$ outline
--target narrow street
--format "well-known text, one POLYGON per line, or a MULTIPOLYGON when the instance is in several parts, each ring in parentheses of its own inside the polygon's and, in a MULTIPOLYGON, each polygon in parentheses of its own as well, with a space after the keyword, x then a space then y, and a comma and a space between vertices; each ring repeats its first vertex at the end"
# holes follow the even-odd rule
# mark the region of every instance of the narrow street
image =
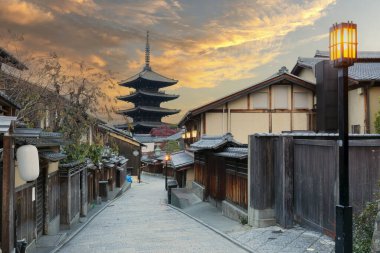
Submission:
POLYGON ((231 242, 183 214, 170 208, 166 204, 166 192, 164 189, 164 179, 143 175, 141 184, 133 183, 132 188, 103 211, 93 220, 74 238, 63 247, 59 252, 83 253, 88 252, 94 253, 99 252, 126 252, 182 252, 246 252, 231 242))

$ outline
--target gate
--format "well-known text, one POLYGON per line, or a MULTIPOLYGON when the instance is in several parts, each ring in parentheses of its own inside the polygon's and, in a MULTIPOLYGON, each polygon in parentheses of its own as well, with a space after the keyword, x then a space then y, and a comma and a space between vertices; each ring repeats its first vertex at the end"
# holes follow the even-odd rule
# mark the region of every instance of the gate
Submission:
POLYGON ((313 228, 331 236, 335 235, 335 201, 338 189, 336 170, 338 163, 338 149, 337 142, 333 140, 294 140, 294 209, 295 219, 302 224, 313 228))

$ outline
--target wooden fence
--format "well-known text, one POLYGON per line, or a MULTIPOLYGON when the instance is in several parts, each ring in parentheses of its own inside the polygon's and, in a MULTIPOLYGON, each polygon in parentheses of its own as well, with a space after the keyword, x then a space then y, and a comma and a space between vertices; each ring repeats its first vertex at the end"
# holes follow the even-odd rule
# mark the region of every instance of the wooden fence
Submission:
POLYGON ((248 204, 248 190, 247 163, 246 159, 242 161, 239 161, 235 159, 226 159, 226 165, 225 163, 226 171, 226 180, 225 184, 226 190, 225 189, 226 194, 225 198, 229 201, 242 207, 247 210, 248 204))
POLYGON ((225 199, 226 191, 225 186, 226 188, 226 183, 225 179, 226 175, 224 163, 224 158, 220 157, 217 157, 211 154, 208 158, 207 164, 207 168, 209 176, 208 178, 209 182, 208 181, 209 189, 209 194, 212 198, 216 200, 221 201, 225 199))
MULTIPOLYGON (((251 162, 250 175, 251 183, 250 187, 251 197, 249 206, 256 210, 262 210, 273 209, 275 214, 274 220, 284 227, 291 227, 294 220, 303 225, 311 227, 333 237, 335 233, 335 207, 338 202, 338 193, 339 185, 337 169, 338 165, 338 149, 336 137, 327 137, 311 136, 307 137, 295 136, 250 136, 250 143, 251 162)), ((380 139, 369 139, 364 136, 350 140, 349 161, 350 185, 350 203, 353 207, 354 214, 360 212, 368 201, 374 200, 380 189, 378 183, 380 179, 380 139)))
POLYGON ((54 173, 49 175, 47 188, 48 186, 48 198, 49 212, 48 210, 49 218, 49 222, 52 221, 60 215, 60 193, 59 180, 58 171, 54 173))
POLYGON ((33 241, 36 237, 35 236, 36 224, 35 215, 36 217, 35 208, 35 201, 32 200, 33 188, 35 185, 34 183, 30 183, 22 186, 16 189, 15 198, 15 207, 17 215, 16 231, 17 235, 17 240, 20 240, 24 238, 29 242, 33 241))

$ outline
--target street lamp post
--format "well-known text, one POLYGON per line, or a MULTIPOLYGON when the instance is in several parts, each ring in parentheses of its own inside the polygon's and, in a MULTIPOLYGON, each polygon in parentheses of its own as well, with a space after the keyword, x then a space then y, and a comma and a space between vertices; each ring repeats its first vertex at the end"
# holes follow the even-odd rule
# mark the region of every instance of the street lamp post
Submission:
POLYGON ((170 159, 170 154, 166 154, 165 157, 165 190, 167 190, 167 180, 168 182, 167 178, 167 174, 168 166, 167 167, 168 162, 170 159))
POLYGON ((338 143, 339 145, 339 169, 338 173, 339 177, 339 203, 336 207, 336 230, 335 251, 339 253, 348 252, 352 252, 352 208, 349 204, 349 149, 348 126, 348 67, 353 65, 357 58, 357 25, 351 22, 346 23, 334 24, 330 29, 330 59, 336 69, 338 67, 338 115, 339 137, 338 143))
MULTIPOLYGON (((138 169, 138 181, 140 184, 141 180, 141 167, 139 164, 138 169)), ((133 152, 133 156, 138 157, 140 153, 139 152, 138 150, 134 150, 133 152)))

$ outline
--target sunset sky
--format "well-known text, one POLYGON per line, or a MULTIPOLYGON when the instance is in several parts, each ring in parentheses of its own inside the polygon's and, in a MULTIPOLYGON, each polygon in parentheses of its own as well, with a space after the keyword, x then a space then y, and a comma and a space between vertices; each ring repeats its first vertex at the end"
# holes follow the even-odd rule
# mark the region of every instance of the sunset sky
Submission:
MULTIPOLYGON (((112 70, 115 74, 116 80, 122 80, 140 71, 144 65, 145 31, 150 30, 151 44, 151 65, 154 70, 168 77, 179 80, 178 84, 167 92, 181 95, 179 99, 163 104, 164 107, 181 109, 181 114, 166 118, 167 122, 177 123, 188 110, 253 84, 273 74, 282 66, 292 69, 298 56, 313 56, 316 49, 327 50, 329 26, 336 22, 351 20, 358 24, 359 42, 359 50, 380 50, 379 0, 241 0, 108 0, 32 0, 28 1, 16 0, 0 0, 0 28, 3 35, 8 30, 23 35, 24 41, 0 45, 16 55, 31 54, 42 56, 54 51, 66 61, 85 61, 102 71, 112 70)), ((125 87, 106 91, 112 97, 128 93, 125 87)), ((129 105, 120 102, 115 105, 123 109, 129 105)))

